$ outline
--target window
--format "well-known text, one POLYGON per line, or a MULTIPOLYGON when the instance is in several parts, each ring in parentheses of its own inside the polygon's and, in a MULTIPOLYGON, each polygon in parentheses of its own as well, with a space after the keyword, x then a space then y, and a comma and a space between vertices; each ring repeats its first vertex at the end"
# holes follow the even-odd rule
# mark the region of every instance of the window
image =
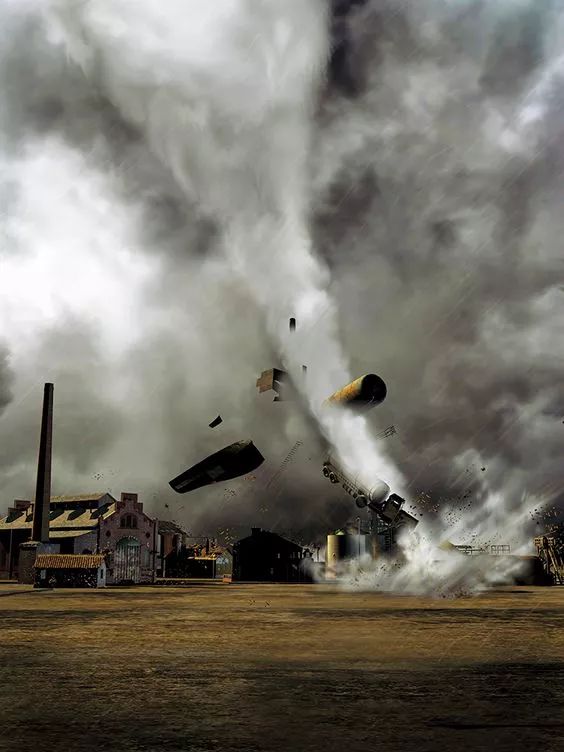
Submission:
POLYGON ((121 516, 120 525, 121 528, 133 529, 137 529, 137 519, 135 515, 129 514, 121 516))

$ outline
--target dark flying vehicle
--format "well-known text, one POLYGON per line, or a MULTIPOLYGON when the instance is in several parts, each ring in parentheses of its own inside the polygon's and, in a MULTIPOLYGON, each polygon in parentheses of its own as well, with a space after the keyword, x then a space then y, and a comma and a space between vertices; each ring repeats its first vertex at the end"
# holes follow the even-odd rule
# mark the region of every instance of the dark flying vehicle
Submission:
POLYGON ((208 485, 233 479, 245 475, 258 467, 264 462, 264 458, 251 440, 236 442, 209 456, 193 466, 172 480, 169 484, 176 493, 186 493, 208 485))

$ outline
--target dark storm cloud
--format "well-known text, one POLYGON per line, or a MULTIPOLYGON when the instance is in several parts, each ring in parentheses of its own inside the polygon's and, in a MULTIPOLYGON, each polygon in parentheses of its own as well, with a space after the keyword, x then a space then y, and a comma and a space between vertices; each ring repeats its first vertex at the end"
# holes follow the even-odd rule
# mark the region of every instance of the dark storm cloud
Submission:
POLYGON ((112 444, 120 427, 120 415, 107 400, 104 383, 108 376, 105 365, 101 360, 95 332, 82 322, 67 319, 63 325, 46 331, 38 349, 33 352, 33 359, 21 365, 26 376, 20 378, 19 398, 4 416, 0 425, 0 472, 9 475, 15 473, 14 483, 21 483, 21 493, 30 493, 34 476, 40 424, 43 380, 55 382, 54 453, 55 491, 65 492, 65 483, 74 477, 86 474, 112 444))
POLYGON ((352 50, 367 37, 375 41, 365 64, 371 81, 356 100, 332 97, 321 114, 319 173, 333 174, 322 186, 317 206, 315 228, 317 243, 327 254, 340 287, 339 301, 345 324, 345 340, 366 369, 369 363, 390 383, 389 399, 378 411, 381 425, 394 421, 407 444, 390 441, 391 451, 417 487, 448 491, 452 459, 473 452, 498 469, 487 476, 495 487, 511 489, 509 473, 525 488, 541 489, 548 479, 557 482, 564 441, 561 421, 539 418, 546 404, 563 404, 559 377, 564 357, 556 344, 562 332, 563 299, 554 292, 564 279, 564 268, 559 255, 562 221, 552 209, 561 173, 552 153, 559 142, 560 89, 549 83, 540 135, 533 150, 508 152, 503 142, 504 128, 514 128, 529 91, 552 63, 546 51, 562 12, 550 3, 501 3, 494 9, 486 3, 464 3, 454 9, 432 2, 370 2, 348 24, 348 42, 352 50), (391 36, 401 16, 403 32, 391 36), (543 429, 542 447, 533 437, 543 429))

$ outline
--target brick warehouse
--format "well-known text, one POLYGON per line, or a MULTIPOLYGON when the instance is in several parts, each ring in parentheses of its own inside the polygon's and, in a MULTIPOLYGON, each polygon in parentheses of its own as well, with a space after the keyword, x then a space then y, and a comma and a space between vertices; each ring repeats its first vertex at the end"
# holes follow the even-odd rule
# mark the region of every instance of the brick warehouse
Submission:
MULTIPOLYGON (((59 553, 76 554, 107 553, 109 563, 107 583, 131 582, 135 583, 152 581, 154 572, 157 538, 157 520, 146 515, 136 493, 122 493, 119 501, 107 493, 75 496, 50 497, 49 542, 58 545, 59 553)), ((0 576, 15 576, 18 571, 19 546, 31 538, 34 504, 26 500, 17 500, 4 518, 0 519, 0 576)))

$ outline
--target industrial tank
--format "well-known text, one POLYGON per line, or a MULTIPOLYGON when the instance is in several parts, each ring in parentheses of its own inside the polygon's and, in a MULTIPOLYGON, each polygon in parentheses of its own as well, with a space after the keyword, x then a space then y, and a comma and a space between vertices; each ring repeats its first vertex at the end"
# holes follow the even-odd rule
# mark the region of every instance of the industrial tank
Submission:
POLYGON ((370 553, 371 549, 370 536, 365 534, 355 534, 342 531, 327 536, 326 560, 326 577, 333 580, 336 576, 339 563, 351 560, 370 553))

